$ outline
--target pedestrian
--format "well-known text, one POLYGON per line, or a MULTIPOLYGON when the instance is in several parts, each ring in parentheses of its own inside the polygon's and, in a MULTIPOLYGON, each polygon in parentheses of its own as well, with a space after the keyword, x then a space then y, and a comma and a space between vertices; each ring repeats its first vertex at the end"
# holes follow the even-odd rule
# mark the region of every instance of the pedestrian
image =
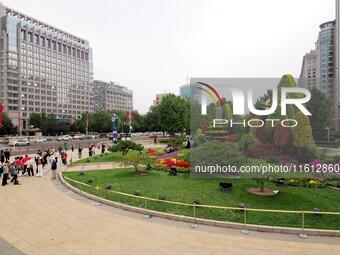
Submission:
POLYGON ((93 156, 92 155, 92 146, 89 146, 89 157, 93 156))
POLYGON ((9 181, 12 182, 14 183, 14 185, 18 185, 19 183, 17 179, 18 179, 18 166, 14 163, 12 163, 9 167, 9 168, 11 175, 12 179, 9 181))
POLYGON ((62 163, 65 165, 67 165, 67 154, 65 150, 62 157, 62 163))
POLYGON ((5 155, 3 150, 1 150, 0 153, 0 161, 2 165, 5 161, 5 155))
POLYGON ((4 153, 5 161, 9 162, 10 160, 10 152, 7 148, 4 153))
POLYGON ((52 157, 51 162, 51 178, 52 180, 56 179, 57 163, 54 157, 53 159, 52 157))
POLYGON ((34 163, 35 161, 32 157, 29 161, 28 159, 28 164, 27 169, 29 177, 30 176, 34 176, 34 163))
POLYGON ((92 145, 92 156, 95 156, 96 152, 96 146, 94 145, 92 145))
POLYGON ((43 162, 42 162, 43 160, 41 156, 38 156, 37 161, 37 175, 35 176, 40 177, 44 176, 43 175, 43 171, 42 166, 43 162))
POLYGON ((106 153, 105 152, 105 146, 106 145, 102 144, 101 151, 102 154, 106 153))
POLYGON ((30 160, 30 156, 29 158, 28 155, 27 156, 26 154, 22 160, 23 168, 23 173, 22 174, 24 175, 26 173, 28 165, 28 161, 30 160))
POLYGON ((3 171, 2 182, 2 186, 8 185, 8 182, 7 182, 9 175, 9 163, 7 160, 3 165, 3 171))
POLYGON ((82 149, 80 146, 78 149, 78 156, 81 160, 82 156, 82 149))
POLYGON ((72 144, 71 148, 72 152, 74 152, 75 146, 72 144))

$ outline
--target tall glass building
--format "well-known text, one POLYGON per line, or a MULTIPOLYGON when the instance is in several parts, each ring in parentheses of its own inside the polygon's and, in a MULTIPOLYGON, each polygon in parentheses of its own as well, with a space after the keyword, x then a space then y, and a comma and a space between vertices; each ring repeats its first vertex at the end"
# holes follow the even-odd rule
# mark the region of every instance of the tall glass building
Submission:
POLYGON ((47 24, 0 4, 0 23, 1 31, 0 40, 1 62, 0 76, 1 84, 0 88, 1 102, 4 106, 4 110, 8 113, 13 123, 21 129, 26 127, 30 112, 40 112, 48 114, 55 114, 57 118, 66 121, 75 118, 85 111, 92 111, 92 90, 91 85, 93 78, 92 50, 88 41, 47 24))
POLYGON ((320 25, 320 29, 318 42, 319 58, 319 62, 320 70, 319 68, 320 82, 320 87, 327 97, 333 102, 335 101, 335 89, 334 83, 335 71, 335 61, 334 57, 335 45, 335 35, 336 21, 329 21, 331 22, 326 22, 320 25))

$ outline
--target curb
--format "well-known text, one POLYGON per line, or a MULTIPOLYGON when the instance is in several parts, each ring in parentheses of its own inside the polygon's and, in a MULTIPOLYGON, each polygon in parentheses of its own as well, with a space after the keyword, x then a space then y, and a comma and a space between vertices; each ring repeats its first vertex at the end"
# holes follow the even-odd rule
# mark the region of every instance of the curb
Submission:
POLYGON ((123 204, 102 198, 95 196, 85 192, 82 192, 64 180, 60 171, 59 174, 59 179, 62 184, 67 188, 78 194, 87 198, 106 205, 125 210, 133 212, 171 220, 180 221, 190 223, 199 224, 218 227, 238 229, 246 229, 250 231, 266 232, 271 233, 294 234, 300 234, 302 233, 313 236, 319 236, 340 237, 340 230, 307 229, 283 227, 267 226, 263 225, 247 224, 223 221, 219 221, 199 218, 195 218, 188 216, 184 216, 155 211, 123 204))

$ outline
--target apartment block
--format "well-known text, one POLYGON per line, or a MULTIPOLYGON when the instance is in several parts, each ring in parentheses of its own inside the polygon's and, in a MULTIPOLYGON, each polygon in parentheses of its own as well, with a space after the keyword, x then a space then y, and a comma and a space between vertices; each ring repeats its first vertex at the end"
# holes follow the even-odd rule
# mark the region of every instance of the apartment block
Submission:
POLYGON ((118 84, 112 82, 108 82, 96 80, 93 83, 93 90, 94 100, 93 105, 94 111, 107 110, 132 111, 133 109, 133 92, 127 88, 118 84))

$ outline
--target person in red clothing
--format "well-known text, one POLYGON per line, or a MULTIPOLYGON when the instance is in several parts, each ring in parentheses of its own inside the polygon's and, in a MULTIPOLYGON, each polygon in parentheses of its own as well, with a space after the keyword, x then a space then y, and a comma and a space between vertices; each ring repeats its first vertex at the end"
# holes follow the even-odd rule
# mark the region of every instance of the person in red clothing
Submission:
POLYGON ((67 153, 65 150, 64 153, 62 155, 62 162, 65 166, 67 163, 67 153))
POLYGON ((22 172, 23 176, 27 170, 29 159, 30 161, 30 157, 27 156, 29 155, 24 155, 26 156, 22 159, 23 169, 23 174, 22 172))

